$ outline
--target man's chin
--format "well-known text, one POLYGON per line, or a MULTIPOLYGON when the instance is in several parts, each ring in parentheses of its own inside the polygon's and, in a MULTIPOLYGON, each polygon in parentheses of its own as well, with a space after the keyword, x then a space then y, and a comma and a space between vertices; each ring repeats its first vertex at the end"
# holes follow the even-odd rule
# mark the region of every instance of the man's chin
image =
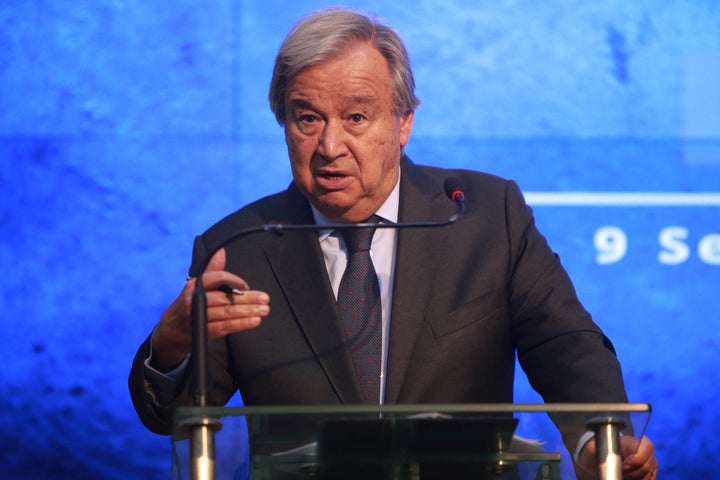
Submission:
POLYGON ((373 212, 368 213, 368 209, 363 209, 361 205, 354 204, 350 205, 341 203, 315 202, 313 204, 322 214, 333 222, 344 223, 355 223, 365 221, 373 212))
POLYGON ((315 204, 316 208, 327 218, 334 222, 338 222, 345 223, 351 220, 347 220, 348 212, 349 208, 339 205, 315 204))

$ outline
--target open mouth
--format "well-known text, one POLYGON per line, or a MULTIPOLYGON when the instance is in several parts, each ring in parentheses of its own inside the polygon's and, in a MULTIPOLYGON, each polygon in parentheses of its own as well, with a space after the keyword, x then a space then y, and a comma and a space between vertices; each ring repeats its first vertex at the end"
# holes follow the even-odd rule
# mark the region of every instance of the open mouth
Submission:
POLYGON ((316 179, 317 179, 318 185, 327 190, 341 190, 347 187, 352 180, 352 176, 339 172, 318 172, 316 179))
POLYGON ((325 179, 332 180, 339 180, 345 178, 347 175, 339 173, 324 173, 320 175, 325 179))

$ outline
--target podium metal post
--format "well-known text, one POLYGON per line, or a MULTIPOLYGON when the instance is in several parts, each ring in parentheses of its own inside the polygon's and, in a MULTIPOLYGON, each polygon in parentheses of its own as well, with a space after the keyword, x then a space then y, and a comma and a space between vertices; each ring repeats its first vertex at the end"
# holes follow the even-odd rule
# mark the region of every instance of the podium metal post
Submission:
POLYGON ((186 419, 181 422, 180 427, 181 431, 188 432, 189 442, 189 450, 190 476, 191 480, 215 480, 217 469, 215 451, 215 432, 221 428, 221 423, 219 419, 214 418, 207 414, 202 415, 186 419))
POLYGON ((600 480, 623 480, 622 467, 622 458, 620 440, 620 432, 626 425, 626 421, 615 417, 606 417, 604 418, 597 418, 588 422, 588 427, 595 432, 595 438, 597 450, 598 476, 600 480))

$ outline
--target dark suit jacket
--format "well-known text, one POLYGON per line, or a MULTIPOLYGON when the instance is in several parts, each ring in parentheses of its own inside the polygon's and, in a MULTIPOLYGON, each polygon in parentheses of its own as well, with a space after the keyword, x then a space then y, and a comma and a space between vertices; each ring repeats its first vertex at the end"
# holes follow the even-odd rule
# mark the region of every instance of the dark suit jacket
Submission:
MULTIPOLYGON (((512 403, 515 352, 531 383, 547 402, 626 402, 621 371, 612 346, 578 301, 573 287, 558 258, 535 227, 532 214, 515 183, 483 173, 418 166, 403 157, 399 217, 401 222, 443 220, 456 213, 456 206, 444 192, 444 180, 452 175, 461 180, 466 192, 466 215, 449 227, 399 230, 389 340, 386 403, 512 403)), ((252 234, 227 245, 227 269, 246 279, 252 288, 267 291, 271 298, 271 313, 259 327, 212 343, 213 403, 224 405, 239 387, 245 405, 362 403, 349 352, 343 345, 342 328, 315 231, 252 234)), ((259 200, 226 217, 196 239, 191 274, 196 276, 201 260, 231 234, 245 228, 273 222, 300 224, 314 222, 308 201, 292 185, 285 191, 259 200)), ((130 378, 131 394, 142 421, 153 431, 168 433, 173 407, 191 402, 184 388, 173 403, 161 408, 153 399, 152 388, 144 378, 142 364, 149 352, 148 340, 138 351, 130 378)))

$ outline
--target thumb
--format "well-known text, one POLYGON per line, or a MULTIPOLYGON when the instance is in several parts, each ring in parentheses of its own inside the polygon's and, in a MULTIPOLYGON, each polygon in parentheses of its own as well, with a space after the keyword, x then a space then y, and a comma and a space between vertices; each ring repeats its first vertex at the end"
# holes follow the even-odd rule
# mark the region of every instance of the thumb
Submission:
POLYGON ((212 256, 205 271, 205 272, 216 271, 220 271, 225 270, 226 262, 226 253, 224 248, 221 248, 212 256))

